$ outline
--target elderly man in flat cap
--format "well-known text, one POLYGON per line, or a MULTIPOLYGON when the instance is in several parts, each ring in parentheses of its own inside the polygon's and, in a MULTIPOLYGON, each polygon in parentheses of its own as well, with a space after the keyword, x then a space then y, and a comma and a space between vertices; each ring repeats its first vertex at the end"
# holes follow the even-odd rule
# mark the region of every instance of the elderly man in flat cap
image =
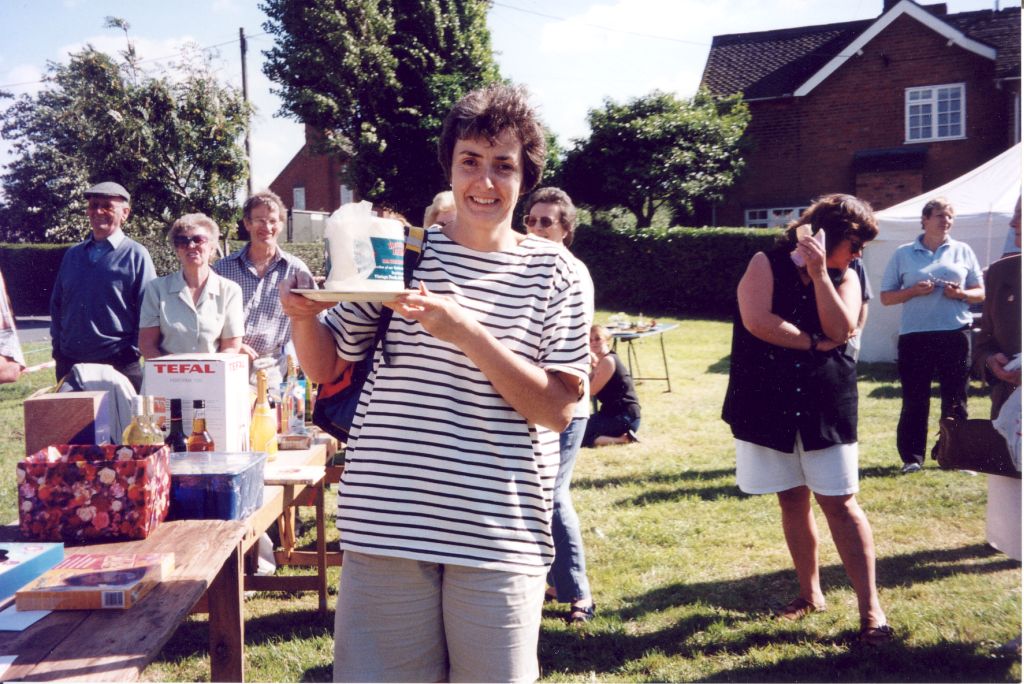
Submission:
POLYGON ((148 249, 123 234, 122 227, 130 213, 130 195, 120 184, 108 181, 97 184, 86 191, 87 213, 92 229, 90 237, 66 251, 59 268, 50 303, 52 351, 58 381, 66 375, 76 363, 96 363, 110 365, 127 377, 138 392, 141 386, 142 374, 138 344, 138 330, 143 288, 156 274, 148 249))

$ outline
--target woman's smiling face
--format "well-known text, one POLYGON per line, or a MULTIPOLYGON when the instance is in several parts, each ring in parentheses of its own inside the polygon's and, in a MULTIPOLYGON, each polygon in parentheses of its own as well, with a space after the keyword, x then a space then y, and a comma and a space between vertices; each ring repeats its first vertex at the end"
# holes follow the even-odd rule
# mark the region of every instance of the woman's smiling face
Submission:
POLYGON ((460 139, 456 142, 453 153, 452 174, 452 186, 456 207, 456 222, 463 228, 483 227, 491 228, 502 223, 511 224, 512 212, 519 198, 522 184, 522 144, 511 132, 505 132, 492 143, 485 138, 460 139))

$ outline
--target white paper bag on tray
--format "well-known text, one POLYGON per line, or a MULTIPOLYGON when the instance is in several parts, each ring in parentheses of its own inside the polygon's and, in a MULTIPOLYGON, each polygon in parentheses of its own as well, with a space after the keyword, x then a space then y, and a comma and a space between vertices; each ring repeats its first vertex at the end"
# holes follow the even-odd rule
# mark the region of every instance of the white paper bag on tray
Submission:
POLYGON ((404 252, 404 231, 402 223, 396 220, 373 216, 371 203, 363 201, 343 205, 328 218, 325 227, 325 270, 328 275, 323 289, 344 292, 400 292, 404 290, 403 260, 404 252))

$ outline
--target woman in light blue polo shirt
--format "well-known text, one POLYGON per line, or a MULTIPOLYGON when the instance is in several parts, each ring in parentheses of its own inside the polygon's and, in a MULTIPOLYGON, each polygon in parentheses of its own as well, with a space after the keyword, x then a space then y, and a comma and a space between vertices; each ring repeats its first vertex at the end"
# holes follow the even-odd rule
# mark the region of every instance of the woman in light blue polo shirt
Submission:
POLYGON ((244 326, 241 288, 237 283, 220 276, 211 269, 210 262, 219 238, 219 228, 213 220, 201 213, 183 215, 171 227, 169 239, 182 266, 179 271, 152 281, 145 287, 140 317, 139 346, 143 356, 148 359, 174 353, 219 352, 240 352, 244 326))
POLYGON ((940 386, 941 416, 967 417, 967 385, 969 369, 969 337, 972 320, 968 305, 984 301, 984 290, 980 265, 970 246, 949 237, 954 221, 954 209, 945 198, 935 198, 926 203, 922 212, 922 235, 912 242, 898 247, 888 263, 883 279, 880 298, 883 305, 902 305, 898 351, 898 370, 902 387, 902 408, 897 430, 897 448, 903 463, 902 473, 911 473, 922 469, 926 444, 931 381, 937 374, 940 386))

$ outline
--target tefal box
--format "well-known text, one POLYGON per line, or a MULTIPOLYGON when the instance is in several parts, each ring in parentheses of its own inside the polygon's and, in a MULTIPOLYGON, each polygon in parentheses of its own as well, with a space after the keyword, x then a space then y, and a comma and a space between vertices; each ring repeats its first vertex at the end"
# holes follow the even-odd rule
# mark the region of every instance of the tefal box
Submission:
POLYGON ((111 442, 110 400, 108 391, 81 391, 46 394, 25 400, 23 405, 26 454, 32 454, 50 445, 63 444, 103 444, 111 442))
POLYGON ((217 451, 248 451, 249 444, 250 411, 248 358, 241 354, 209 353, 175 354, 147 360, 144 365, 143 394, 155 396, 155 412, 165 425, 170 424, 170 398, 182 399, 183 429, 187 435, 192 430, 193 400, 204 399, 207 427, 217 451))

